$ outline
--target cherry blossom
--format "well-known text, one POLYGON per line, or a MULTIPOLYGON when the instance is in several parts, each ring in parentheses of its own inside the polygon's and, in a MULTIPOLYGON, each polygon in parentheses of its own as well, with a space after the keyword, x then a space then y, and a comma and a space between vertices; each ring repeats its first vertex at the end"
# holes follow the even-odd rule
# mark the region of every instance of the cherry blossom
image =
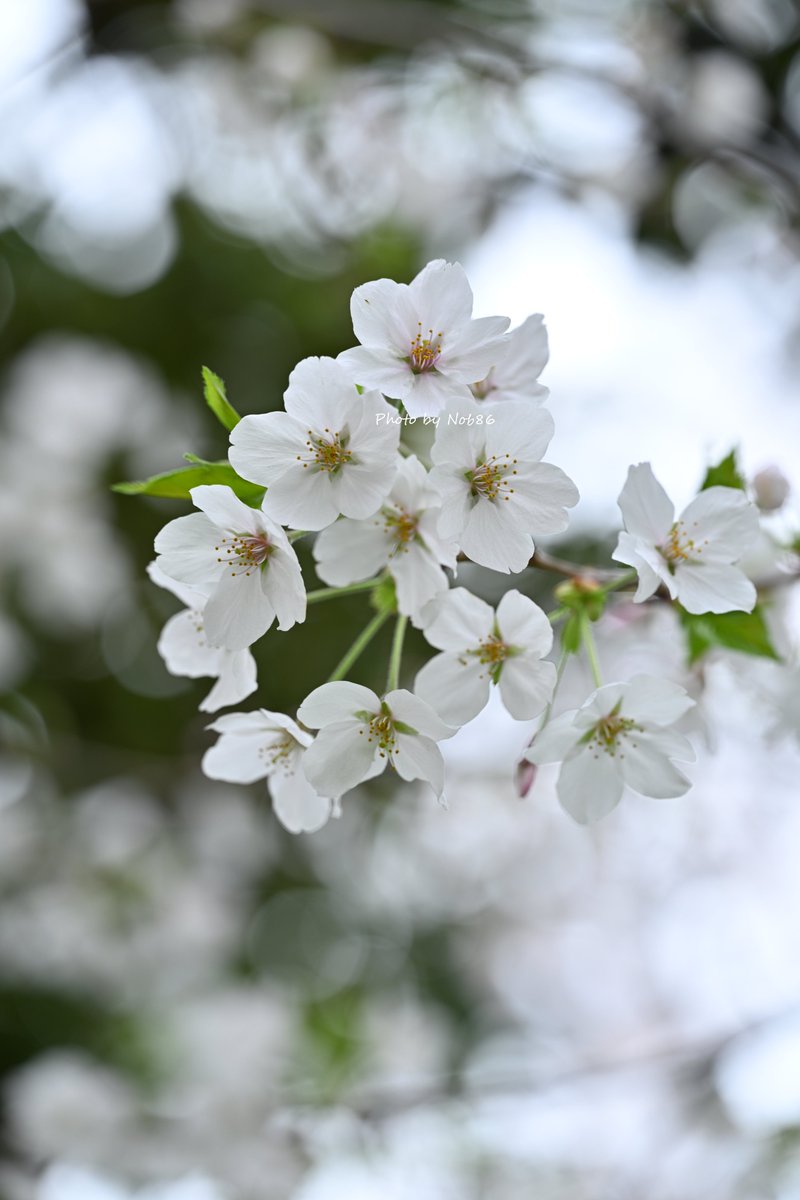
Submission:
POLYGON ((373 514, 386 496, 395 476, 400 427, 389 419, 396 414, 377 391, 359 393, 347 370, 332 358, 306 358, 292 372, 284 399, 286 411, 244 417, 231 432, 230 462, 240 475, 267 488, 263 511, 283 525, 306 530, 320 530, 342 515, 360 520, 373 514))
POLYGON ((309 695, 298 710, 298 720, 308 727, 321 730, 305 755, 304 768, 309 781, 322 795, 339 796, 366 779, 382 772, 390 761, 400 778, 408 781, 420 779, 430 784, 438 798, 442 796, 444 784, 443 758, 436 742, 450 737, 454 733, 424 701, 405 689, 390 690, 382 699, 369 688, 347 681, 324 683, 309 695))
POLYGON ((462 265, 441 260, 430 261, 408 286, 385 278, 360 285, 352 294, 351 309, 354 332, 361 345, 343 352, 339 358, 360 385, 380 390, 388 396, 401 401, 409 414, 414 417, 439 413, 451 400, 469 399, 471 384, 487 375, 502 353, 509 318, 497 316, 472 319, 473 295, 462 265))
POLYGON ((266 777, 275 813, 286 828, 293 833, 316 831, 326 823, 333 811, 332 798, 319 794, 309 782, 302 768, 306 754, 313 741, 311 735, 285 714, 260 709, 252 712, 230 713, 218 719, 208 727, 221 735, 215 745, 205 752, 202 762, 203 771, 211 779, 247 784, 266 777))
POLYGON ((248 506, 225 485, 205 485, 191 489, 192 502, 202 511, 170 521, 156 536, 157 565, 169 579, 191 586, 207 597, 203 615, 205 634, 210 643, 231 650, 244 649, 263 635, 276 620, 282 631, 305 619, 306 602, 300 564, 282 528, 261 511, 248 506))
POLYGON ((504 704, 513 717, 520 720, 530 719, 540 714, 551 698, 556 680, 555 665, 541 660, 552 645, 552 628, 544 612, 530 599, 514 589, 504 595, 496 611, 487 603, 462 587, 449 592, 432 606, 434 616, 425 626, 425 636, 429 643, 443 651, 428 662, 416 676, 415 690, 449 725, 460 726, 475 717, 487 703, 492 684, 497 685, 504 704))
POLYGON ((434 467, 430 477, 442 496, 443 510, 438 529, 443 537, 457 539, 464 553, 475 562, 500 572, 520 572, 527 564, 534 551, 533 535, 560 533, 569 525, 566 508, 574 506, 580 497, 576 486, 558 466, 540 462, 554 433, 553 417, 545 409, 518 402, 480 405, 473 400, 448 413, 438 426, 432 452, 434 467))
POLYGON ((602 818, 619 803, 626 785, 644 796, 666 798, 682 796, 692 785, 671 760, 693 762, 696 756, 689 740, 670 727, 695 704, 684 689, 673 682, 639 674, 626 683, 613 683, 595 690, 580 709, 567 711, 551 721, 536 737, 524 757, 534 764, 562 762, 556 789, 561 805, 578 821, 585 824, 602 818))
POLYGON ((471 390, 476 399, 535 401, 544 401, 549 394, 549 389, 537 381, 547 363, 549 352, 547 333, 542 314, 532 314, 520 325, 509 333, 494 365, 485 378, 473 384, 471 390))
POLYGON ((204 621, 205 595, 201 592, 170 579, 152 561, 146 570, 153 583, 171 592, 185 605, 184 609, 170 617, 163 628, 157 644, 158 650, 170 674, 192 678, 211 676, 218 680, 199 706, 200 711, 213 712, 240 702, 257 688, 257 673, 255 660, 249 649, 231 650, 210 644, 205 634, 204 621))
POLYGON ((396 583, 398 610, 419 625, 423 608, 433 597, 447 589, 448 581, 442 566, 455 570, 458 548, 456 542, 443 539, 438 531, 438 519, 441 512, 441 498, 429 481, 428 472, 413 454, 401 462, 392 490, 378 512, 368 520, 358 521, 343 518, 323 531, 316 540, 314 554, 320 578, 329 585, 340 586, 367 579, 387 567, 396 583))
POLYGON ((676 521, 673 504, 656 478, 648 462, 629 467, 627 479, 618 501, 625 526, 613 555, 614 559, 636 569, 640 581, 634 598, 638 603, 647 599, 662 585, 690 613, 722 613, 736 610, 751 611, 756 603, 756 589, 742 570, 733 565, 750 547, 758 535, 759 523, 757 510, 740 489, 716 486, 701 491, 676 521))

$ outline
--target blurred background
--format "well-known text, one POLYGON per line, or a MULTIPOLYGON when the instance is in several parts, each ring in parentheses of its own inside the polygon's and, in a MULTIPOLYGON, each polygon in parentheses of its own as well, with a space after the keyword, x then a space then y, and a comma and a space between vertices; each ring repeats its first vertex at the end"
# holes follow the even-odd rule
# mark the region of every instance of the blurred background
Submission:
MULTIPOLYGON (((449 810, 418 789, 383 780, 348 797, 341 818, 310 838, 291 838, 274 819, 265 789, 212 784, 199 773, 207 720, 196 710, 207 684, 169 677, 154 646, 176 602, 145 579, 155 531, 184 505, 110 493, 109 484, 177 466, 184 451, 223 458, 226 439, 201 402, 200 365, 219 372, 240 412, 277 408, 291 368, 305 354, 335 354, 353 342, 347 303, 354 285, 384 275, 407 281, 430 257, 460 258, 474 283, 477 314, 545 312, 553 357, 544 377, 558 430, 550 456, 576 479, 584 498, 560 552, 583 561, 606 561, 618 520, 615 501, 629 462, 648 459, 682 507, 711 462, 737 444, 747 477, 774 462, 800 487, 800 13, 791 0, 9 0, 0 7, 0 911, 0 1199, 33 1200, 792 1200, 800 1197, 800 672, 735 654, 714 653, 689 675, 672 613, 619 609, 598 634, 607 677, 643 668, 685 681, 697 696, 695 789, 677 802, 631 797, 597 829, 578 828, 558 807, 549 770, 520 801, 513 767, 532 730, 492 706, 447 747, 449 810)), ((306 626, 259 646, 260 690, 246 704, 290 711, 332 667, 370 614, 366 600, 353 597, 311 609, 306 626)), ((796 664, 798 607, 785 588, 768 611, 775 643, 796 664)), ((777 539, 796 540, 800 521, 794 496, 766 524, 777 539)), ((592 686, 578 663, 565 678, 565 702, 578 702, 592 686)), ((386 646, 379 642, 356 676, 368 684, 383 676, 386 646)), ((498 578, 467 568, 462 581, 492 599, 498 578)), ((777 554, 766 536, 751 569, 769 573, 777 554)), ((425 654, 419 639, 410 643, 406 683, 425 654)), ((544 601, 546 579, 524 585, 544 601)))

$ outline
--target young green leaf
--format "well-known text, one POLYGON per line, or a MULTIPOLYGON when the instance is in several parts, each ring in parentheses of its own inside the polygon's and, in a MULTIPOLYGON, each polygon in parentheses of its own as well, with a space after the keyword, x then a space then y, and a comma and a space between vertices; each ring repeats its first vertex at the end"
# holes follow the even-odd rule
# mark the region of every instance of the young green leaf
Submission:
POLYGON ((710 649, 716 647, 776 660, 780 658, 772 644, 762 610, 758 605, 751 613, 735 612, 720 614, 690 614, 676 604, 680 619, 686 633, 690 664, 694 663, 710 649))
POLYGON ((227 462, 206 462, 191 455, 191 465, 157 475, 145 480, 116 483, 111 490, 124 495, 146 495, 168 498, 191 500, 190 489, 199 485, 220 484, 229 486, 240 499, 253 506, 260 504, 265 489, 242 479, 227 462))
POLYGON ((744 490, 745 482, 738 465, 737 449, 732 449, 727 456, 718 463, 709 467, 701 486, 701 490, 716 486, 724 486, 744 490))
POLYGON ((225 385, 221 378, 219 377, 207 367, 202 367, 202 373, 205 399, 209 407, 220 422, 229 432, 239 423, 241 417, 227 399, 225 385))

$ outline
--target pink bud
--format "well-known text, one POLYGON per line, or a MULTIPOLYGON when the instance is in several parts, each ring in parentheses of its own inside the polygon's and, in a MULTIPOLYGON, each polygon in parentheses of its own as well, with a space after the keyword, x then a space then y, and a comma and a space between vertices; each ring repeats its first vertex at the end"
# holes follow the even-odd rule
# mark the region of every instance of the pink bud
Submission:
POLYGON ((774 511, 780 509, 788 497, 791 490, 789 482, 781 470, 776 465, 770 465, 757 472, 752 480, 752 485, 756 503, 762 511, 774 511))
POLYGON ((515 775, 515 782, 518 795, 522 800, 526 797, 534 785, 538 769, 537 765, 523 758, 517 765, 515 775))

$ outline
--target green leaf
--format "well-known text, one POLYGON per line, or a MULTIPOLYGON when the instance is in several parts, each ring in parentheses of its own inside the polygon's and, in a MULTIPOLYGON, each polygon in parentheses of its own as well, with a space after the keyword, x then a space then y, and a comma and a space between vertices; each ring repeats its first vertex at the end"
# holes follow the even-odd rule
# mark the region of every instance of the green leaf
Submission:
POLYGON ((240 416, 227 399, 225 385, 221 378, 219 377, 207 367, 202 367, 202 373, 205 399, 209 407, 220 422, 229 432, 242 420, 240 416))
POLYGON ((190 489, 197 486, 211 484, 228 485, 240 499, 253 506, 260 504, 264 494, 264 488, 242 479, 227 462, 207 462, 187 454, 192 465, 157 475, 145 480, 114 483, 111 490, 124 495, 146 495, 168 498, 191 500, 190 489))
POLYGON ((738 465, 737 450, 733 449, 717 464, 708 468, 701 487, 701 491, 714 486, 724 486, 744 490, 745 482, 738 465))
POLYGON ((779 660, 779 656, 772 644, 761 607, 757 605, 751 613, 735 612, 720 614, 689 614, 680 605, 676 605, 680 620, 686 632, 690 664, 694 663, 710 649, 716 647, 756 656, 779 660))

